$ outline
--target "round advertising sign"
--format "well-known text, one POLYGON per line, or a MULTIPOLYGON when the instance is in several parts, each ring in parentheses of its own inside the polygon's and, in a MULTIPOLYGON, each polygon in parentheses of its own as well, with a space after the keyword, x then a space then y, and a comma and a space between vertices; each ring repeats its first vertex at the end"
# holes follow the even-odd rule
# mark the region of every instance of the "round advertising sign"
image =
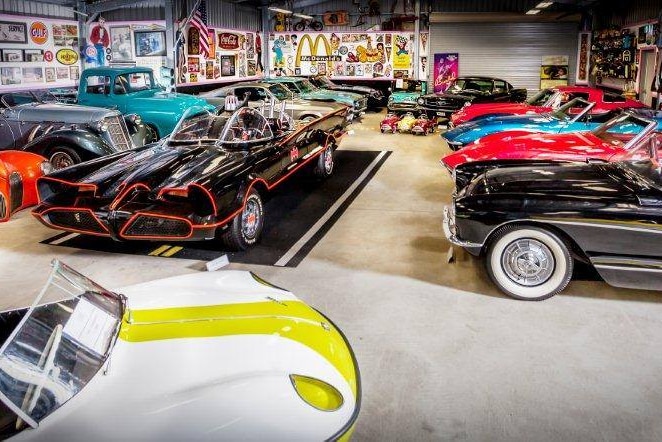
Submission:
POLYGON ((30 29, 30 37, 33 42, 40 45, 46 43, 48 36, 48 30, 45 24, 41 22, 32 22, 30 29))

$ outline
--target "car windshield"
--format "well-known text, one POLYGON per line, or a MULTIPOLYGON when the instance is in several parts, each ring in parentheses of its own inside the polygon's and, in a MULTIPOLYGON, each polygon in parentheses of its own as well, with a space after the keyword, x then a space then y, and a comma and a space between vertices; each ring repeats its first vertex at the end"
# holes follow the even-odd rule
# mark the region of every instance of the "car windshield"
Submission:
POLYGON ((218 141, 231 113, 224 113, 220 115, 214 114, 202 107, 198 106, 187 109, 168 139, 168 145, 186 145, 206 142, 210 142, 214 143, 218 141))
POLYGON ((556 110, 550 113, 550 115, 559 120, 563 121, 567 121, 576 120, 580 118, 594 106, 594 103, 589 102, 581 98, 574 98, 567 103, 556 110))
POLYGON ((306 79, 302 79, 304 80, 297 81, 296 84, 300 92, 304 93, 308 93, 313 92, 318 89, 308 80, 306 79))
POLYGON ((457 93, 463 91, 476 91, 484 93, 488 93, 492 91, 493 82, 489 80, 475 79, 464 79, 460 78, 455 80, 451 86, 447 89, 446 93, 457 93))
POLYGON ((554 97, 559 93, 551 89, 543 89, 535 95, 527 100, 527 104, 534 106, 542 106, 551 107, 551 103, 553 103, 554 97))
POLYGON ((0 100, 2 106, 6 108, 10 108, 15 106, 33 103, 39 103, 43 102, 34 92, 30 91, 26 91, 22 92, 15 92, 7 93, 3 94, 0 100))
POLYGON ((134 73, 129 73, 118 76, 116 80, 115 88, 117 92, 118 85, 124 88, 124 93, 141 91, 153 89, 161 89, 155 83, 151 72, 138 72, 134 73))
POLYGON ((597 137, 606 143, 616 146, 623 147, 629 150, 638 148, 639 142, 657 129, 657 121, 645 119, 630 112, 624 112, 619 115, 602 124, 591 132, 597 137))
POLYGON ((125 308, 124 297, 108 291, 62 263, 53 261, 53 270, 46 285, 29 309, 0 312, 0 325, 4 328, 0 334, 4 339, 0 352, 0 400, 5 408, 11 410, 11 414, 3 413, 0 417, 0 438, 4 439, 29 426, 34 427, 78 393, 98 372, 107 360, 118 335, 125 308))
POLYGON ((292 97, 292 92, 291 92, 284 86, 280 84, 274 84, 268 87, 269 91, 279 100, 282 101, 293 98, 292 97))
POLYGON ((332 87, 337 86, 330 79, 325 76, 321 75, 322 76, 315 77, 315 82, 318 86, 322 87, 323 86, 332 87))

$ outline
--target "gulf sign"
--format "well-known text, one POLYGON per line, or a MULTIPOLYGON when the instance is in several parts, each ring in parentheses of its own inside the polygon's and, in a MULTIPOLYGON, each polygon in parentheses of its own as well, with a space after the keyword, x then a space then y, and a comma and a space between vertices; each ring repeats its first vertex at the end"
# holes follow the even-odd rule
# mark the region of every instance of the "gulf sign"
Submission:
POLYGON ((29 32, 31 40, 35 43, 40 45, 46 43, 48 36, 48 30, 45 24, 41 22, 33 22, 30 28, 29 32))
POLYGON ((78 58, 78 53, 71 49, 67 48, 58 50, 56 54, 56 58, 58 62, 64 65, 70 65, 74 64, 78 61, 79 57, 78 58))

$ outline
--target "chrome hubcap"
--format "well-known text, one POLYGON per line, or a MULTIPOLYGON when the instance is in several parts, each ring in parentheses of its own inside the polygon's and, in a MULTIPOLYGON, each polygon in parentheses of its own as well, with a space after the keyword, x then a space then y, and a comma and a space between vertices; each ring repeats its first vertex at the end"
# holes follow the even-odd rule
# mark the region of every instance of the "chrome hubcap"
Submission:
POLYGON ((68 167, 74 164, 74 162, 70 155, 66 153, 62 152, 57 152, 51 156, 50 161, 54 169, 58 170, 63 168, 68 167))
POLYGON ((324 167, 327 174, 329 174, 332 172, 334 164, 333 161, 333 152, 331 147, 330 147, 328 148, 327 148, 324 154, 324 167))
POLYGON ((505 249, 502 255, 501 263, 504 271, 511 280, 521 285, 529 287, 536 286, 545 283, 551 276, 554 270, 554 260, 552 252, 546 245, 539 241, 534 239, 520 239, 509 244, 505 249))
POLYGON ((255 200, 249 200, 246 205, 242 214, 242 218, 243 232, 244 236, 248 238, 253 238, 257 231, 259 224, 259 206, 255 200))

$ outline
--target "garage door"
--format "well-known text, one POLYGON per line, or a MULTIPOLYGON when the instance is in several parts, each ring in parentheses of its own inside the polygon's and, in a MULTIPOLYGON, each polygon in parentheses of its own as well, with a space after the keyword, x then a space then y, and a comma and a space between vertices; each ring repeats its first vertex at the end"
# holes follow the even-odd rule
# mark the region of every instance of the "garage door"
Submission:
POLYGON ((570 59, 569 83, 573 85, 575 76, 578 33, 577 23, 565 23, 431 23, 430 28, 430 61, 432 65, 434 53, 459 53, 459 65, 460 75, 480 75, 498 77, 510 82, 515 88, 527 88, 530 97, 540 89, 540 76, 541 57, 547 55, 568 55, 570 59))

